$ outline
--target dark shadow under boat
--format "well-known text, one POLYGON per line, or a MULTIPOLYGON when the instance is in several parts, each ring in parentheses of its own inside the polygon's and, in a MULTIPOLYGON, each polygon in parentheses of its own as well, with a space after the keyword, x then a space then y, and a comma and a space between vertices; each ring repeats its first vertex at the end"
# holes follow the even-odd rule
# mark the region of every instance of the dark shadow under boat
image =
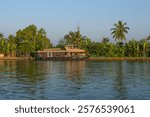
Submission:
POLYGON ((89 59, 88 58, 88 56, 84 56, 80 57, 50 57, 44 58, 40 57, 36 57, 35 60, 39 60, 44 61, 42 60, 53 61, 81 61, 89 59))

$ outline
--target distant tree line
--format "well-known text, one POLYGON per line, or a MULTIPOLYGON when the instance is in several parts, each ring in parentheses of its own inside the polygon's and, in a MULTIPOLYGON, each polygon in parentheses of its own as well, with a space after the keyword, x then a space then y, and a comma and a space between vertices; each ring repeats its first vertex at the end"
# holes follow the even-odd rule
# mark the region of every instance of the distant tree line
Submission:
MULTIPOLYGON (((85 49, 90 56, 95 57, 150 57, 150 36, 144 39, 139 40, 139 41, 135 39, 131 39, 130 41, 126 42, 126 35, 129 31, 129 27, 127 27, 127 23, 120 21, 119 21, 113 25, 115 26, 109 30, 113 31, 112 32, 112 37, 115 39, 116 43, 114 43, 110 42, 109 38, 105 37, 99 42, 92 41, 91 39, 86 36, 82 36, 79 29, 76 30, 78 31, 72 32, 72 31, 67 34, 61 39, 60 39, 58 43, 55 47, 58 47, 64 49, 66 45, 71 44, 76 46, 82 49, 85 49)), ((39 50, 42 50, 46 48, 51 48, 52 44, 46 35, 46 31, 42 28, 38 30, 36 26, 34 25, 30 25, 24 29, 20 30, 17 31, 15 36, 13 35, 9 35, 6 39, 3 34, 4 33, 0 33, 0 53, 2 53, 6 56, 19 56, 17 57, 24 56, 34 56, 34 53, 39 50)))
POLYGON ((79 47, 86 50, 90 56, 95 57, 150 57, 150 36, 144 39, 142 39, 138 41, 135 39, 131 39, 130 41, 126 42, 126 38, 125 34, 127 34, 129 29, 129 27, 127 27, 127 23, 120 21, 118 21, 115 25, 114 23, 114 27, 110 29, 113 32, 111 33, 116 42, 117 43, 114 43, 110 42, 109 38, 105 37, 103 38, 101 42, 97 42, 93 41, 89 38, 80 34, 80 30, 78 30, 74 32, 69 32, 69 34, 65 35, 63 39, 60 40, 57 46, 62 48, 67 44, 75 44, 79 47))

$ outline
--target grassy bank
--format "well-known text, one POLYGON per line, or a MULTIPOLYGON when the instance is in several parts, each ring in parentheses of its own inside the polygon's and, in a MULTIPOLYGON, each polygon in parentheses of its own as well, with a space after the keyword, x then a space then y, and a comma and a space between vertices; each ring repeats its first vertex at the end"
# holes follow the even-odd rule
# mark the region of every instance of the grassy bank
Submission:
MULTIPOLYGON (((150 57, 89 57, 88 60, 91 61, 150 61, 150 57)), ((0 60, 33 60, 33 58, 21 57, 0 57, 0 60)))
POLYGON ((150 57, 89 57, 88 60, 91 61, 150 61, 150 57))

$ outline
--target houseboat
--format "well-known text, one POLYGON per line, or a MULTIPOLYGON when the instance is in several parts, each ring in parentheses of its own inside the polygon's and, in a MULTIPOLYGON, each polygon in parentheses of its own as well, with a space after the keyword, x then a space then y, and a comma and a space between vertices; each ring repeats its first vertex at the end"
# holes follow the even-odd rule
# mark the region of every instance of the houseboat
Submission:
POLYGON ((4 54, 0 53, 0 58, 3 58, 4 56, 4 54))
POLYGON ((82 49, 80 49, 73 45, 67 45, 66 44, 65 49, 57 48, 45 49, 41 51, 38 51, 37 54, 37 60, 55 60, 53 61, 58 60, 84 60, 88 58, 86 51, 82 49))

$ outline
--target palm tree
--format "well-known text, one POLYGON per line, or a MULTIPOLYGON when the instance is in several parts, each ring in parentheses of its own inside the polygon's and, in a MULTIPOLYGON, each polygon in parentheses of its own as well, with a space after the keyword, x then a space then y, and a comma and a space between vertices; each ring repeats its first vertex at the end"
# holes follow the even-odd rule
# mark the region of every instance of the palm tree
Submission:
POLYGON ((69 34, 65 35, 64 38, 67 44, 71 44, 76 46, 79 47, 81 46, 81 41, 82 43, 83 38, 80 32, 80 30, 75 31, 77 32, 69 32, 69 34))
POLYGON ((112 31, 111 36, 112 34, 114 39, 115 37, 115 41, 116 40, 119 42, 123 42, 121 41, 126 40, 125 33, 127 34, 129 29, 130 28, 126 26, 127 24, 127 23, 120 21, 117 22, 119 23, 114 24, 114 28, 111 28, 112 31))
POLYGON ((0 40, 0 52, 6 55, 7 55, 9 44, 8 46, 7 39, 4 38, 0 40))
POLYGON ((109 38, 107 37, 103 37, 102 42, 105 43, 109 43, 109 38))
POLYGON ((144 39, 140 40, 140 43, 142 47, 142 52, 143 50, 142 54, 145 58, 146 57, 148 52, 148 44, 149 44, 147 40, 148 39, 144 39))
POLYGON ((17 48, 15 37, 13 35, 9 35, 8 38, 8 43, 9 51, 8 55, 11 56, 16 56, 16 46, 17 48))
POLYGON ((134 57, 138 57, 139 55, 139 50, 138 41, 137 41, 134 39, 130 40, 127 44, 126 42, 126 52, 127 56, 134 57))

